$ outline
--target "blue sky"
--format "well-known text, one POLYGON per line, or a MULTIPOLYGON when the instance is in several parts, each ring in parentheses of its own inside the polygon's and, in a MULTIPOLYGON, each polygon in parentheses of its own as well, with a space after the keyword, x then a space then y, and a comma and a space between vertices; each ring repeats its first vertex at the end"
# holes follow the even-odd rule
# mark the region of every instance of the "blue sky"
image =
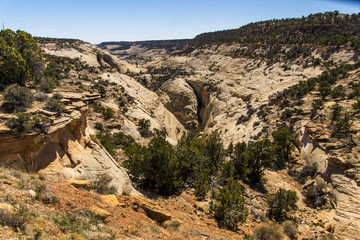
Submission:
POLYGON ((99 43, 103 41, 126 41, 164 39, 194 38, 199 33, 236 28, 251 22, 272 19, 307 16, 312 13, 338 10, 343 13, 360 13, 360 0, 232 0, 117 0, 88 1, 80 0, 0 0, 0 24, 4 22, 5 28, 25 30, 35 36, 70 38, 80 39, 93 43, 99 43))

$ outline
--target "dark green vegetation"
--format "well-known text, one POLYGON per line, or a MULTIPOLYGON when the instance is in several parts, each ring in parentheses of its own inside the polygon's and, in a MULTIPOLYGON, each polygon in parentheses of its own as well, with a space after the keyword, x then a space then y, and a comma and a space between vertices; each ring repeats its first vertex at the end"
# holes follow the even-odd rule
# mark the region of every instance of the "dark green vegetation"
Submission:
POLYGON ((194 188, 198 199, 204 199, 212 189, 212 209, 220 226, 233 230, 237 230, 237 224, 246 219, 247 212, 241 190, 241 186, 238 180, 243 180, 256 185, 261 184, 264 170, 275 167, 280 168, 291 164, 291 152, 294 147, 295 136, 288 128, 280 128, 273 133, 274 140, 265 139, 250 144, 238 143, 233 147, 232 143, 226 151, 223 147, 219 133, 215 132, 205 139, 200 138, 191 133, 183 137, 175 147, 166 140, 165 132, 156 131, 155 136, 146 147, 136 143, 132 138, 121 133, 112 134, 108 131, 102 131, 97 136, 105 148, 114 156, 115 149, 120 146, 124 149, 128 159, 125 164, 134 180, 142 189, 150 192, 155 190, 159 193, 167 195, 175 194, 190 186, 194 188))
POLYGON ((214 212, 215 217, 219 222, 223 226, 231 230, 236 231, 237 229, 237 225, 239 222, 243 222, 247 219, 248 212, 245 206, 245 200, 242 194, 241 186, 236 180, 229 178, 227 182, 218 192, 214 192, 212 197, 213 201, 211 207, 214 212))
POLYGON ((94 105, 94 111, 98 113, 101 113, 103 118, 106 120, 110 119, 115 117, 114 112, 111 108, 107 107, 104 107, 100 105, 94 105))
POLYGON ((167 50, 175 50, 180 48, 186 43, 190 40, 187 39, 179 39, 175 40, 163 40, 147 41, 127 42, 105 42, 101 43, 97 46, 104 49, 108 45, 114 45, 118 46, 112 49, 112 50, 116 51, 117 50, 126 50, 134 46, 138 45, 143 48, 149 49, 159 49, 163 48, 167 50))
MULTIPOLYGON (((187 44, 192 47, 197 47, 209 44, 240 43, 258 45, 272 45, 273 47, 284 44, 290 45, 294 44, 299 46, 307 44, 319 46, 330 46, 339 47, 345 45, 350 48, 357 49, 360 47, 360 14, 354 14, 350 15, 344 14, 340 14, 337 11, 331 12, 312 14, 307 17, 266 21, 251 23, 237 29, 200 34, 187 44)), ((290 54, 297 54, 295 51, 290 54)), ((289 55, 290 59, 293 56, 289 55)))
POLYGON ((17 113, 15 117, 9 119, 5 124, 16 133, 30 133, 34 132, 45 133, 48 129, 50 123, 49 119, 42 115, 36 115, 29 113, 17 113))
MULTIPOLYGON (((353 103, 354 114, 343 110, 340 100, 349 99, 358 99, 360 96, 360 85, 358 81, 352 81, 345 87, 342 85, 338 85, 338 81, 349 76, 349 72, 359 68, 360 67, 360 63, 359 61, 354 64, 341 64, 330 69, 323 71, 322 74, 317 77, 311 78, 305 81, 301 81, 297 84, 290 87, 270 97, 270 105, 276 104, 280 110, 285 109, 283 113, 284 115, 289 107, 295 110, 297 102, 304 101, 303 97, 310 93, 317 93, 312 103, 312 108, 310 114, 310 119, 314 121, 325 121, 326 117, 324 113, 320 114, 324 108, 324 103, 334 98, 337 103, 331 107, 331 115, 332 137, 339 139, 347 139, 347 145, 353 144, 351 130, 351 123, 356 113, 357 104, 353 103), (346 93, 348 90, 349 94, 346 93)), ((305 115, 302 111, 297 113, 301 115, 305 115)))
POLYGON ((24 87, 28 81, 39 81, 42 75, 44 68, 44 62, 41 50, 30 34, 19 30, 16 33, 9 29, 0 31, 0 87, 3 88, 11 84, 17 84, 24 87))
POLYGON ((8 112, 21 112, 25 110, 26 108, 31 107, 34 97, 30 89, 24 87, 13 85, 11 85, 7 87, 3 93, 4 101, 3 106, 2 104, 2 109, 8 112))
POLYGON ((60 102, 60 100, 55 97, 51 97, 46 101, 44 105, 44 109, 53 112, 62 113, 64 110, 64 104, 60 102))
POLYGON ((267 199, 267 201, 269 208, 269 217, 276 220, 283 220, 287 218, 289 213, 295 212, 298 208, 296 204, 299 198, 297 196, 296 192, 289 190, 285 190, 281 188, 280 187, 279 191, 274 194, 270 195, 267 199))

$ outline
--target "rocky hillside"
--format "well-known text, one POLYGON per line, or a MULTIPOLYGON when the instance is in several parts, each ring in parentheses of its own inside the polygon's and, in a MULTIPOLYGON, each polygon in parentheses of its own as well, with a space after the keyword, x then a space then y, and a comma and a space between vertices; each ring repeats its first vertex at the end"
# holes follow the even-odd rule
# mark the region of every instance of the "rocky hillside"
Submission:
MULTIPOLYGON (((206 136, 215 131, 219 132, 226 146, 240 142, 254 142, 260 139, 271 138, 271 133, 280 126, 287 126, 299 135, 295 156, 296 164, 286 173, 274 170, 265 173, 265 177, 269 183, 266 188, 268 192, 273 193, 280 187, 296 191, 304 197, 299 201, 304 204, 299 217, 301 231, 316 234, 326 233, 326 228, 332 233, 335 226, 335 236, 341 238, 355 239, 359 222, 357 209, 359 198, 357 197, 358 187, 358 127, 357 89, 359 78, 359 52, 356 44, 358 40, 359 16, 335 13, 314 14, 306 18, 269 21, 247 25, 237 30, 233 30, 203 34, 187 42, 181 50, 169 51, 160 47, 157 52, 147 50, 147 61, 132 59, 141 71, 128 73, 144 86, 156 92, 165 107, 190 131, 200 131, 206 136), (322 196, 322 203, 318 205, 309 203, 310 190, 318 189, 318 196, 322 196), (343 128, 346 121, 347 131, 343 128)), ((259 215, 265 216, 265 212, 254 211, 252 217, 259 215)), ((127 57, 123 52, 119 57, 123 59, 127 57)), ((108 52, 116 54, 109 47, 108 52)))
MULTIPOLYGON (((17 79, 0 73, 1 101, 0 124, 0 185, 1 189, 0 214, 0 237, 7 239, 22 237, 32 239, 267 239, 266 234, 274 234, 275 239, 356 239, 360 223, 360 187, 359 161, 360 125, 359 118, 360 76, 359 53, 357 46, 359 25, 359 15, 347 15, 336 13, 314 14, 306 18, 267 21, 248 25, 236 30, 202 34, 192 40, 104 43, 97 47, 79 40, 36 38, 39 48, 32 48, 34 58, 29 58, 19 49, 12 49, 2 41, 0 47, 16 52, 20 68, 8 68, 16 74, 27 68, 29 75, 19 74, 17 79), (334 41, 327 39, 335 34, 334 41)), ((15 41, 23 32, 2 31, 0 37, 12 35, 15 41)), ((1 65, 0 70, 13 65, 1 65)))

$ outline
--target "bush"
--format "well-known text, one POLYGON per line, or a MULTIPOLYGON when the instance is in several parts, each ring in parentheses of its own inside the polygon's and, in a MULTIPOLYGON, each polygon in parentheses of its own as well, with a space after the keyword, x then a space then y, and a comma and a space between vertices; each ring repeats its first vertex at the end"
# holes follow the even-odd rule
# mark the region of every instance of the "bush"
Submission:
POLYGON ((332 90, 331 95, 332 98, 338 98, 345 99, 346 95, 346 93, 344 87, 342 85, 338 85, 340 86, 337 86, 332 90))
POLYGON ((352 86, 353 90, 349 95, 348 97, 351 98, 360 97, 360 83, 358 82, 359 83, 354 83, 352 86))
POLYGON ((42 133, 46 133, 48 129, 50 121, 49 119, 41 115, 33 115, 30 113, 18 113, 15 118, 11 118, 4 124, 11 129, 16 133, 30 133, 35 132, 42 133))
POLYGON ((318 110, 322 108, 324 104, 323 100, 315 100, 312 104, 311 115, 310 113, 310 118, 313 119, 317 116, 318 110))
POLYGON ((200 170, 199 171, 194 180, 194 184, 195 194, 197 196, 198 200, 204 200, 211 187, 210 184, 209 180, 210 176, 208 172, 205 170, 206 171, 198 169, 200 170))
POLYGON ((18 84, 21 86, 25 86, 27 81, 38 80, 43 72, 44 67, 44 63, 40 47, 37 44, 30 34, 19 30, 15 32, 9 29, 0 31, 0 87, 6 86, 12 84, 18 84))
POLYGON ((113 178, 107 174, 102 174, 98 176, 96 180, 92 182, 92 187, 97 193, 102 194, 116 194, 117 190, 114 186, 108 184, 113 180, 113 178))
POLYGON ((283 233, 282 233, 280 225, 277 225, 279 224, 268 222, 270 223, 264 223, 257 227, 254 232, 254 236, 256 240, 279 240, 284 238, 283 233))
POLYGON ((291 152, 295 147, 296 143, 297 135, 293 133, 287 128, 279 128, 278 130, 274 131, 272 135, 274 139, 273 145, 275 153, 275 163, 278 168, 282 168, 286 166, 290 161, 291 152))
POLYGON ((50 97, 45 103, 43 108, 46 110, 53 112, 63 113, 61 112, 63 112, 65 108, 63 103, 59 102, 61 101, 53 97, 50 97))
POLYGON ((222 139, 220 138, 220 134, 216 131, 215 131, 206 139, 205 150, 206 156, 209 160, 209 166, 211 169, 210 175, 216 172, 219 168, 224 160, 225 154, 225 152, 223 146, 222 139))
POLYGON ((113 109, 109 107, 105 108, 103 108, 101 112, 104 119, 107 120, 115 117, 113 109))
POLYGON ((332 89, 329 83, 327 82, 321 82, 321 83, 318 89, 319 93, 319 96, 323 97, 322 98, 322 100, 325 100, 326 97, 332 93, 332 89))
POLYGON ((335 122, 335 127, 332 133, 332 136, 335 137, 341 138, 342 137, 346 137, 350 135, 351 127, 352 126, 351 122, 352 118, 348 112, 346 112, 340 117, 339 117, 338 121, 335 122))
POLYGON ((133 144, 128 148, 126 149, 126 153, 129 158, 127 162, 128 168, 131 174, 132 174, 140 180, 143 186, 147 188, 152 188, 157 190, 161 193, 169 195, 174 193, 184 184, 181 174, 180 164, 176 156, 174 147, 170 143, 166 141, 166 134, 163 132, 157 131, 156 136, 151 141, 147 147, 143 147, 137 144, 133 144))
POLYGON ((288 214, 292 212, 295 212, 298 208, 296 202, 297 204, 298 199, 297 195, 295 191, 287 190, 280 188, 279 191, 274 194, 271 195, 267 198, 267 202, 269 207, 269 217, 276 220, 282 220, 288 218, 288 214))
POLYGON ((104 86, 100 84, 98 87, 98 93, 102 96, 100 97, 105 97, 106 96, 106 92, 107 92, 104 86))
POLYGON ((96 122, 94 128, 100 131, 104 131, 104 127, 102 123, 98 122, 96 122))
POLYGON ((298 230, 296 225, 293 221, 287 220, 288 221, 284 221, 282 224, 283 229, 285 234, 292 240, 296 240, 297 238, 298 230))
POLYGON ((146 119, 143 118, 138 121, 139 131, 142 137, 149 137, 153 134, 152 133, 149 129, 151 125, 150 120, 146 119))
POLYGON ((244 115, 242 115, 238 118, 237 122, 236 126, 237 125, 247 122, 250 118, 244 115))
POLYGON ((247 152, 249 161, 248 162, 249 172, 248 176, 251 183, 253 184, 260 183, 265 169, 270 168, 273 166, 274 158, 274 149, 270 140, 269 139, 265 139, 256 142, 249 147, 247 152))
POLYGON ((21 215, 4 210, 0 210, 0 224, 4 226, 7 226, 12 228, 16 231, 18 229, 23 230, 24 228, 25 220, 21 215))
POLYGON ((116 147, 120 146, 126 149, 127 148, 134 143, 135 143, 135 141, 132 137, 121 132, 117 133, 112 133, 108 130, 107 130, 99 132, 96 136, 102 145, 109 153, 111 155, 115 158, 115 151, 116 147))
POLYGON ((288 109, 285 109, 282 113, 280 117, 281 120, 285 121, 287 120, 288 122, 293 114, 293 111, 291 109, 287 108, 288 109))
POLYGON ((357 111, 360 110, 360 100, 357 100, 357 102, 353 104, 352 103, 352 108, 357 111))
POLYGON ((54 80, 50 78, 44 78, 46 79, 42 79, 39 84, 38 87, 39 90, 46 93, 51 93, 55 87, 56 85, 56 84, 55 80, 54 80))
POLYGON ((53 98, 59 100, 63 98, 63 95, 59 93, 54 93, 52 97, 53 98))
POLYGON ((6 88, 3 94, 4 98, 4 102, 2 106, 5 111, 12 112, 20 112, 25 110, 26 108, 31 107, 34 97, 30 89, 27 88, 14 85, 11 85, 6 88))
POLYGON ((48 95, 45 93, 39 92, 35 94, 35 97, 37 101, 44 102, 48 99, 48 95))
POLYGON ((341 115, 342 106, 337 103, 336 104, 332 106, 332 120, 334 121, 338 121, 341 115))
POLYGON ((302 184, 305 184, 309 177, 312 179, 314 178, 317 172, 318 168, 316 163, 315 163, 311 165, 305 165, 300 172, 299 172, 297 176, 297 180, 302 184))
POLYGON ((248 213, 247 209, 245 206, 245 200, 242 194, 241 185, 235 180, 230 178, 224 186, 220 189, 218 193, 213 192, 211 205, 211 209, 214 213, 214 215, 218 222, 220 226, 224 227, 230 230, 235 231, 237 230, 237 226, 239 222, 243 222, 246 220, 248 213))
POLYGON ((249 151, 245 142, 241 142, 243 143, 237 143, 234 147, 233 153, 231 154, 230 158, 231 158, 234 165, 236 174, 240 179, 244 179, 249 175, 250 171, 249 164, 251 155, 249 151))
POLYGON ((306 203, 312 207, 315 208, 331 208, 330 202, 334 200, 334 196, 332 192, 328 189, 325 182, 321 179, 316 182, 305 187, 303 193, 306 198, 306 203))

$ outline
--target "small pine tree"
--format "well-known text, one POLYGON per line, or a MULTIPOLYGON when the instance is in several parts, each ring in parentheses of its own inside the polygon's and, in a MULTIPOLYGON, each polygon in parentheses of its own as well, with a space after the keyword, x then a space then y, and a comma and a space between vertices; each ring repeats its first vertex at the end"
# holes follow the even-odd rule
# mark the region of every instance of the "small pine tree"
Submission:
POLYGON ((245 206, 245 200, 242 194, 241 185, 235 180, 231 178, 227 180, 227 184, 220 189, 218 193, 213 192, 211 205, 211 209, 214 213, 215 217, 219 223, 220 226, 224 227, 233 231, 237 231, 237 224, 240 222, 244 222, 248 216, 248 212, 245 206))
POLYGON ((273 145, 275 153, 275 163, 278 168, 282 168, 286 166, 289 163, 290 159, 291 151, 295 148, 297 135, 292 133, 288 128, 279 128, 278 130, 274 131, 272 135, 274 140, 273 145))
POLYGON ((332 120, 334 121, 338 121, 341 115, 342 106, 337 103, 336 104, 332 106, 332 120))

